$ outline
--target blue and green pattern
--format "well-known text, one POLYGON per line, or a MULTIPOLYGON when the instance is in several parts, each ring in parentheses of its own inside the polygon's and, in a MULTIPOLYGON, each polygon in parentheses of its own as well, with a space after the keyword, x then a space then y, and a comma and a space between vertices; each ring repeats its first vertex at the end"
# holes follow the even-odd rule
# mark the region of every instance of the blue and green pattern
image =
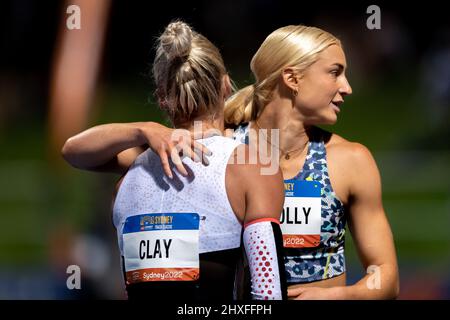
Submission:
MULTIPOLYGON (((344 254, 345 236, 346 217, 344 213, 344 206, 333 190, 330 182, 326 157, 326 149, 323 139, 316 139, 309 141, 307 154, 304 166, 298 175, 292 179, 302 180, 317 181, 321 183, 322 187, 322 212, 321 241, 318 247, 312 248, 286 249, 284 259, 286 270, 286 276, 288 284, 304 283, 327 279, 343 274, 345 271, 345 258, 344 254)), ((243 124, 236 129, 234 133, 234 139, 241 141, 243 143, 248 144, 248 124, 243 124)))

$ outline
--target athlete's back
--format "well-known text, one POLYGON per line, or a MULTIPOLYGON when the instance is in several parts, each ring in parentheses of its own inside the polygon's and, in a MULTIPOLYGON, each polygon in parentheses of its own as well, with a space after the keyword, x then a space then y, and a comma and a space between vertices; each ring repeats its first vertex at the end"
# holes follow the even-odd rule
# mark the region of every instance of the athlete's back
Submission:
POLYGON ((202 140, 203 144, 211 151, 210 165, 206 167, 189 159, 183 160, 190 173, 188 177, 177 176, 172 180, 165 176, 158 156, 149 149, 139 156, 123 179, 115 199, 113 218, 117 230, 119 247, 123 261, 122 265, 129 299, 140 298, 191 300, 202 301, 209 300, 230 300, 236 297, 236 274, 242 264, 241 255, 244 246, 252 275, 252 298, 257 299, 281 299, 286 293, 282 255, 282 244, 278 218, 283 202, 282 180, 280 172, 271 176, 260 175, 261 165, 242 164, 236 163, 239 151, 245 151, 243 159, 248 158, 248 147, 220 135, 202 140))
MULTIPOLYGON (((179 286, 181 282, 190 282, 181 284, 184 292, 177 290, 171 291, 171 295, 178 295, 185 299, 187 289, 191 294, 191 298, 207 299, 206 298, 232 299, 235 269, 240 253, 242 225, 234 213, 228 200, 225 184, 225 177, 228 161, 238 143, 228 138, 216 136, 201 140, 212 152, 208 167, 188 159, 183 160, 190 173, 188 177, 176 176, 172 180, 165 176, 158 156, 149 149, 140 155, 124 177, 116 197, 113 213, 113 221, 117 230, 120 253, 124 260, 123 264, 129 297, 133 298, 138 291, 146 296, 154 291, 161 296, 163 287, 171 290, 173 285, 179 286), (187 229, 174 230, 177 226, 177 214, 188 213, 184 219, 195 221, 198 217, 198 253, 200 254, 199 279, 194 281, 187 274, 195 268, 181 266, 184 264, 176 259, 184 253, 175 251, 190 248, 177 240, 183 236, 187 229), (167 276, 157 270, 175 269, 180 278, 167 276), (160 247, 155 257, 155 246, 158 239, 170 244, 165 252, 164 242, 159 243, 160 247), (138 230, 133 230, 131 226, 137 218, 138 230), (176 281, 176 285, 165 282, 176 281), (212 286, 217 290, 207 290, 212 286)), ((194 270, 193 277, 197 277, 198 273, 194 270)))

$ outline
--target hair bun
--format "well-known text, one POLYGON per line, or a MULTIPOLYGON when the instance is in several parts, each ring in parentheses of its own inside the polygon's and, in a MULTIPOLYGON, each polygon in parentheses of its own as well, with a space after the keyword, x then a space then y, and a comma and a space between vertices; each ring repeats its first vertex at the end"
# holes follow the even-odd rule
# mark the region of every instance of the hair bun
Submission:
POLYGON ((163 33, 160 37, 160 44, 166 54, 169 61, 177 58, 186 59, 189 55, 191 50, 192 32, 191 27, 187 24, 181 21, 175 21, 168 25, 163 33))

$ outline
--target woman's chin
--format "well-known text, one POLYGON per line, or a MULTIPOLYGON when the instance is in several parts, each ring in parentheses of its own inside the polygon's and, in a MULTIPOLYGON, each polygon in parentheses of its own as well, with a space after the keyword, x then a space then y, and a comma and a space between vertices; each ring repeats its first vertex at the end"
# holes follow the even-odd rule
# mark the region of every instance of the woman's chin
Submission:
POLYGON ((327 112, 327 113, 319 115, 305 119, 305 124, 308 125, 335 125, 338 119, 337 114, 333 112, 331 113, 327 112))
POLYGON ((323 118, 320 124, 323 125, 332 125, 336 124, 337 120, 337 115, 335 114, 333 115, 328 115, 328 116, 323 118))

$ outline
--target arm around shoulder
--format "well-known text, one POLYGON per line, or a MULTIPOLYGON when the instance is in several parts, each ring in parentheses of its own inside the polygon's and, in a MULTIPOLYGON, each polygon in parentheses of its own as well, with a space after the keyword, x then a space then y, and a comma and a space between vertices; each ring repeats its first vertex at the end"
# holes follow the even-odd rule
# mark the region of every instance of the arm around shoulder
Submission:
POLYGON ((88 129, 68 139, 61 150, 62 155, 66 161, 74 167, 85 170, 113 172, 123 174, 139 154, 144 150, 142 147, 145 143, 145 137, 143 133, 143 127, 145 123, 138 123, 116 123, 99 125, 88 129))

